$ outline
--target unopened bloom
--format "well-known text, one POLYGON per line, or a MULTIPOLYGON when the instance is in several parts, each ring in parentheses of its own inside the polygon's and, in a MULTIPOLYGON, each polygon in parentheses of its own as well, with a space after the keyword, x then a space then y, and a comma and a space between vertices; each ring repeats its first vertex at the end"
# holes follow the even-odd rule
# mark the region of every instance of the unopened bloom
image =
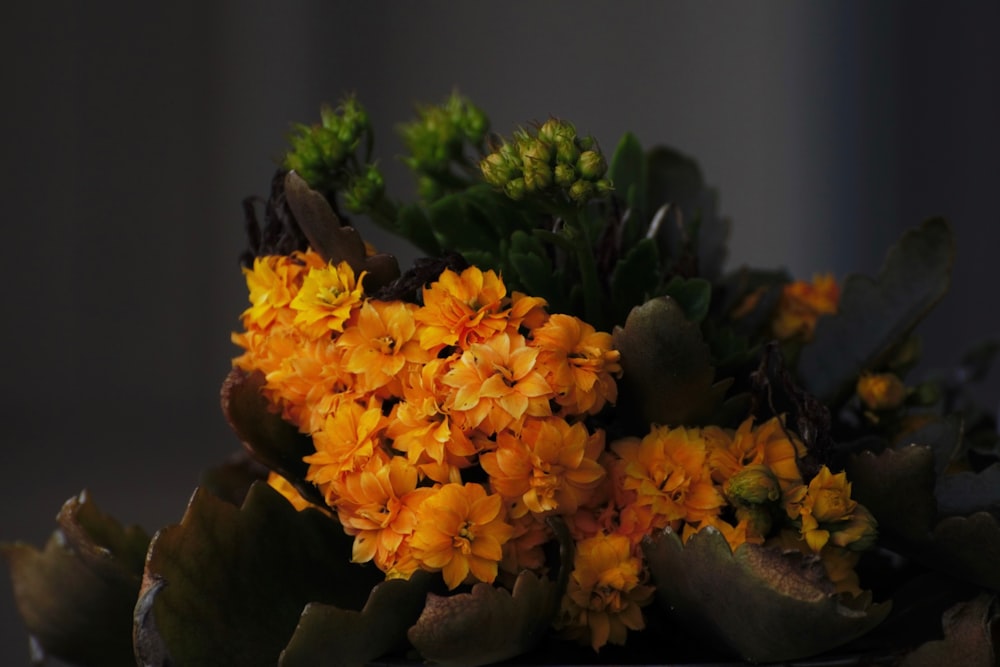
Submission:
POLYGON ((425 569, 441 572, 449 589, 454 589, 470 576, 475 580, 492 583, 497 576, 498 564, 503 556, 503 545, 514 535, 514 529, 506 522, 502 498, 498 495, 489 495, 481 485, 473 483, 463 485, 452 483, 437 488, 419 506, 417 523, 410 541, 413 556, 425 569))
POLYGON ((790 519, 798 519, 801 524, 800 533, 814 552, 818 552, 828 543, 833 524, 850 520, 857 505, 850 497, 851 485, 844 472, 834 474, 824 465, 807 486, 800 486, 786 494, 786 511, 790 519))

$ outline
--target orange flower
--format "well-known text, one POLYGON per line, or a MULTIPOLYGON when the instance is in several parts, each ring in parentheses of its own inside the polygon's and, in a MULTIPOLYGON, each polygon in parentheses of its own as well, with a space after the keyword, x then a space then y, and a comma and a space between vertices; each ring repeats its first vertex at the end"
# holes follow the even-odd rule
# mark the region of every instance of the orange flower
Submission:
POLYGON ((359 470, 382 448, 382 439, 387 422, 382 413, 381 403, 376 399, 371 399, 366 405, 353 401, 346 402, 328 416, 322 429, 312 435, 316 453, 303 458, 309 465, 306 480, 318 485, 331 506, 337 505, 337 498, 330 484, 339 480, 344 473, 359 470))
POLYGON ((421 345, 427 350, 436 350, 445 346, 458 345, 463 348, 474 342, 480 342, 507 328, 507 317, 504 307, 506 288, 497 274, 492 271, 483 272, 473 265, 459 274, 447 269, 442 272, 437 281, 423 291, 423 307, 417 315, 417 320, 426 325, 420 334, 421 345))
POLYGON ((906 397, 906 387, 898 376, 892 373, 881 373, 877 374, 865 373, 859 377, 856 387, 856 392, 867 409, 874 411, 891 410, 900 406, 906 397))
POLYGON ((557 403, 573 413, 585 413, 596 414, 609 402, 613 404, 617 397, 617 386, 613 375, 622 373, 619 363, 620 353, 612 348, 612 336, 605 332, 598 332, 590 325, 572 316, 554 313, 544 325, 534 331, 532 345, 540 350, 539 363, 545 376, 555 391, 557 403))
POLYGON ((811 340, 819 316, 837 313, 840 294, 839 287, 831 274, 815 275, 812 282, 798 281, 785 285, 772 324, 773 333, 780 340, 796 338, 806 341, 811 340))
POLYGON ((346 474, 338 485, 339 495, 336 506, 339 518, 347 534, 355 536, 352 560, 359 563, 373 560, 382 571, 389 571, 396 563, 396 554, 403 542, 415 530, 417 515, 415 509, 431 492, 430 488, 417 488, 418 476, 416 468, 400 457, 387 457, 373 456, 363 469, 346 474))
POLYGON ((401 391, 399 377, 406 363, 423 364, 431 359, 432 355, 421 347, 417 338, 417 329, 414 317, 417 306, 403 302, 385 302, 368 300, 361 305, 356 321, 339 336, 336 342, 337 347, 343 350, 343 364, 345 369, 358 377, 359 389, 369 392, 390 385, 392 392, 398 395, 401 391))
POLYGON ((354 271, 346 261, 336 266, 330 264, 320 268, 311 268, 305 277, 301 288, 290 304, 297 311, 295 322, 309 336, 318 338, 332 331, 340 332, 355 309, 361 302, 363 295, 361 284, 365 275, 364 271, 356 280, 354 271))
POLYGON ((805 447, 799 439, 785 430, 781 418, 775 417, 754 428, 753 418, 746 419, 734 433, 710 426, 702 430, 709 450, 708 463, 714 481, 721 485, 748 466, 763 464, 768 467, 777 479, 783 492, 803 483, 797 462, 806 452, 805 447))
POLYGON ((305 253, 294 253, 290 256, 280 255, 256 257, 252 267, 242 269, 247 284, 251 306, 241 315, 245 329, 267 329, 275 323, 286 326, 291 325, 295 317, 295 312, 291 307, 291 303, 299 289, 305 272, 311 267, 322 266, 322 259, 313 250, 305 253))
POLYGON ((819 552, 828 543, 833 525, 851 520, 858 503, 850 498, 851 486, 844 472, 834 474, 824 465, 807 486, 802 485, 792 490, 787 494, 786 509, 789 518, 801 520, 800 533, 814 552, 819 552))
POLYGON ((282 476, 274 471, 268 472, 267 484, 283 496, 298 512, 308 508, 314 508, 327 513, 326 510, 315 505, 306 500, 292 484, 282 476))
POLYGON ((547 416, 551 414, 549 399, 552 395, 551 388, 535 367, 538 351, 527 346, 522 336, 504 332, 482 343, 472 344, 442 379, 442 384, 454 389, 445 407, 451 411, 453 417, 460 417, 463 429, 469 430, 479 427, 491 434, 512 426, 516 428, 524 416, 547 416))
POLYGON ((571 425, 560 417, 527 420, 518 437, 507 431, 498 434, 496 450, 480 455, 480 466, 489 474, 492 487, 507 500, 513 502, 511 516, 517 518, 529 512, 537 514, 573 514, 579 505, 586 501, 605 476, 604 468, 596 461, 604 447, 603 430, 590 434, 582 423, 571 425))
POLYGON ((645 626, 641 608, 651 602, 654 588, 642 583, 642 562, 633 555, 631 542, 624 535, 598 535, 578 542, 575 553, 574 567, 556 624, 565 634, 590 644, 595 651, 608 643, 624 645, 628 630, 642 630, 645 626))
POLYGON ((469 483, 464 485, 452 483, 437 488, 418 507, 418 520, 410 541, 412 555, 425 569, 441 572, 449 589, 454 589, 468 578, 490 583, 496 579, 499 561, 503 558, 503 545, 512 537, 514 530, 505 520, 502 498, 498 495, 489 495, 480 484, 469 483))
POLYGON ((640 441, 632 437, 614 442, 611 449, 624 461, 623 489, 635 491, 637 504, 650 507, 654 516, 654 527, 662 528, 680 521, 695 523, 718 514, 725 501, 713 484, 707 465, 706 445, 699 429, 671 428, 664 426, 654 426, 649 434, 640 441))

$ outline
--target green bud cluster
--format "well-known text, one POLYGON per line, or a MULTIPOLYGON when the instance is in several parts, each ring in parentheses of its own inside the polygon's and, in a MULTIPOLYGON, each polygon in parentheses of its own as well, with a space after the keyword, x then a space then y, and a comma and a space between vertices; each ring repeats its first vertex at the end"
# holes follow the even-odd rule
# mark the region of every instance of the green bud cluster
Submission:
POLYGON ((371 128, 368 114, 355 97, 349 96, 335 109, 326 106, 321 109, 321 122, 316 125, 296 125, 290 138, 291 149, 285 156, 284 165, 287 169, 294 170, 314 188, 324 190, 334 190, 344 186, 350 178, 347 163, 355 160, 355 153, 362 141, 371 142, 371 128))
POLYGON ((502 190, 512 199, 519 200, 530 195, 545 196, 560 192, 574 204, 582 205, 594 197, 604 194, 612 189, 612 183, 605 177, 607 162, 592 138, 578 136, 572 123, 550 118, 533 133, 527 130, 516 130, 511 141, 504 142, 480 162, 480 168, 486 182, 502 190))
POLYGON ((366 213, 376 206, 384 198, 385 188, 384 178, 375 164, 367 164, 360 173, 352 176, 347 189, 344 193, 344 203, 347 209, 355 213, 366 213))
POLYGON ((404 160, 414 171, 435 174, 447 173, 453 161, 462 161, 466 142, 477 148, 482 145, 489 127, 488 118, 484 112, 458 93, 453 93, 442 105, 417 108, 417 119, 400 127, 401 135, 409 154, 404 160))

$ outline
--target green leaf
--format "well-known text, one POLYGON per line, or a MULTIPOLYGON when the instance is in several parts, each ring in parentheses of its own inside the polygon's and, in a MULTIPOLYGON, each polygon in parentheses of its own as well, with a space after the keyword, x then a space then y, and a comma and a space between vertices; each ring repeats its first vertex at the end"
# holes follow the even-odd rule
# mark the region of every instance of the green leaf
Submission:
POLYGON ((311 603, 306 606, 291 641, 281 655, 279 663, 281 667, 347 667, 364 664, 389 652, 406 637, 406 632, 417 620, 424 606, 431 578, 429 573, 417 571, 409 581, 398 579, 386 581, 375 586, 361 612, 319 603, 311 603))
POLYGON ((302 458, 316 452, 311 437, 302 434, 293 426, 271 411, 269 403, 261 392, 266 380, 260 371, 248 372, 235 367, 225 379, 221 393, 222 410, 226 418, 246 449, 257 460, 266 467, 279 473, 295 486, 301 495, 312 503, 321 507, 325 507, 325 501, 314 485, 305 481, 308 466, 302 458))
POLYGON ((632 308, 644 302, 661 280, 659 255, 654 240, 646 238, 638 242, 616 263, 611 278, 612 305, 614 309, 614 319, 616 323, 624 322, 632 308))
POLYGON ((705 423, 721 402, 732 379, 713 383, 715 374, 708 345, 704 341, 698 324, 689 320, 678 303, 669 297, 659 297, 633 309, 623 327, 617 327, 613 334, 615 348, 620 351, 623 375, 619 383, 619 408, 624 411, 632 409, 631 417, 637 428, 643 430, 653 423, 668 425, 692 425, 705 423))
POLYGON ((838 314, 819 319, 812 343, 803 347, 798 370, 808 389, 828 404, 836 404, 850 394, 857 378, 862 371, 878 367, 881 363, 945 294, 948 288, 954 252, 952 234, 944 219, 936 218, 905 234, 896 246, 891 249, 876 280, 857 275, 849 277, 843 287, 838 314))
POLYGON ((701 278, 692 278, 686 279, 676 275, 664 288, 663 294, 672 298, 682 307, 687 318, 693 322, 702 322, 708 313, 711 301, 712 285, 708 281, 701 278))
POLYGON ((428 214, 431 226, 440 244, 444 248, 462 253, 467 250, 475 250, 496 255, 500 237, 481 211, 472 206, 462 193, 455 193, 439 199, 428 208, 428 214))
POLYGON ((247 493, 254 482, 259 481, 266 481, 268 476, 268 469, 253 459, 247 451, 242 450, 229 457, 226 461, 203 472, 198 485, 208 490, 218 497, 237 506, 242 505, 247 493))
POLYGON ((942 665, 996 665, 998 656, 994 638, 1000 636, 1000 618, 996 596, 983 593, 971 600, 958 604, 946 611, 942 618, 943 639, 927 642, 912 652, 900 663, 902 667, 938 667, 942 665))
POLYGON ((140 527, 133 526, 126 528, 97 508, 84 491, 65 503, 57 517, 58 527, 42 551, 21 543, 0 545, 0 551, 9 565, 17 607, 30 633, 48 654, 74 664, 102 666, 135 665, 131 639, 132 611, 139 593, 143 565, 149 538, 140 527))
POLYGON ((531 648, 544 636, 563 596, 559 585, 525 570, 518 575, 512 592, 482 583, 475 584, 471 592, 448 596, 428 595, 426 605, 418 621, 409 631, 408 638, 426 660, 447 666, 466 667, 489 664, 522 654, 531 648))
POLYGON ((626 203, 629 208, 645 209, 646 201, 645 187, 646 179, 646 159, 640 143, 634 134, 628 132, 623 135, 612 157, 607 174, 617 192, 624 194, 626 203))
POLYGON ((822 653, 868 632, 886 617, 891 603, 871 604, 870 593, 854 598, 847 595, 836 595, 818 560, 749 543, 742 544, 733 554, 721 533, 711 527, 695 533, 684 545, 672 530, 646 539, 642 545, 656 589, 658 603, 694 631, 707 633, 745 659, 755 663, 792 660, 822 653))
POLYGON ((315 509, 298 512, 281 495, 262 482, 254 485, 240 509, 201 489, 196 491, 181 522, 157 532, 150 547, 139 603, 136 607, 135 643, 137 658, 145 665, 275 665, 294 632, 307 603, 317 602, 347 609, 359 609, 373 587, 385 578, 376 568, 350 564, 352 537, 345 535, 340 525, 315 509))
POLYGON ((516 281, 528 294, 545 298, 549 301, 550 307, 558 309, 558 304, 562 296, 555 287, 553 280, 554 271, 543 244, 536 237, 519 230, 514 232, 511 238, 511 248, 508 254, 508 260, 516 275, 516 281))
POLYGON ((439 256, 442 250, 434 234, 429 220, 424 210, 419 206, 410 204, 400 207, 396 223, 396 228, 399 234, 410 241, 423 252, 430 256, 439 256))
POLYGON ((850 458, 847 468, 848 477, 852 482, 852 496, 870 511, 879 523, 879 532, 890 533, 910 542, 918 542, 926 539, 937 518, 937 508, 933 493, 934 483, 933 456, 931 448, 919 445, 909 445, 899 448, 886 450, 878 454, 866 450, 850 458))

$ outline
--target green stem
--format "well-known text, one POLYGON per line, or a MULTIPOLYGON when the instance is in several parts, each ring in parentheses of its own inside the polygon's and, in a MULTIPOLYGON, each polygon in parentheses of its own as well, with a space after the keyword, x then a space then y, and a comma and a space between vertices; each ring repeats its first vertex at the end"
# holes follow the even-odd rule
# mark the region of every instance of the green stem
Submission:
POLYGON ((604 322, 600 283, 597 272, 597 266, 593 253, 592 244, 585 226, 580 219, 578 212, 575 210, 567 213, 566 218, 567 226, 572 232, 572 239, 577 257, 583 289, 585 320, 597 329, 604 327, 604 322))

